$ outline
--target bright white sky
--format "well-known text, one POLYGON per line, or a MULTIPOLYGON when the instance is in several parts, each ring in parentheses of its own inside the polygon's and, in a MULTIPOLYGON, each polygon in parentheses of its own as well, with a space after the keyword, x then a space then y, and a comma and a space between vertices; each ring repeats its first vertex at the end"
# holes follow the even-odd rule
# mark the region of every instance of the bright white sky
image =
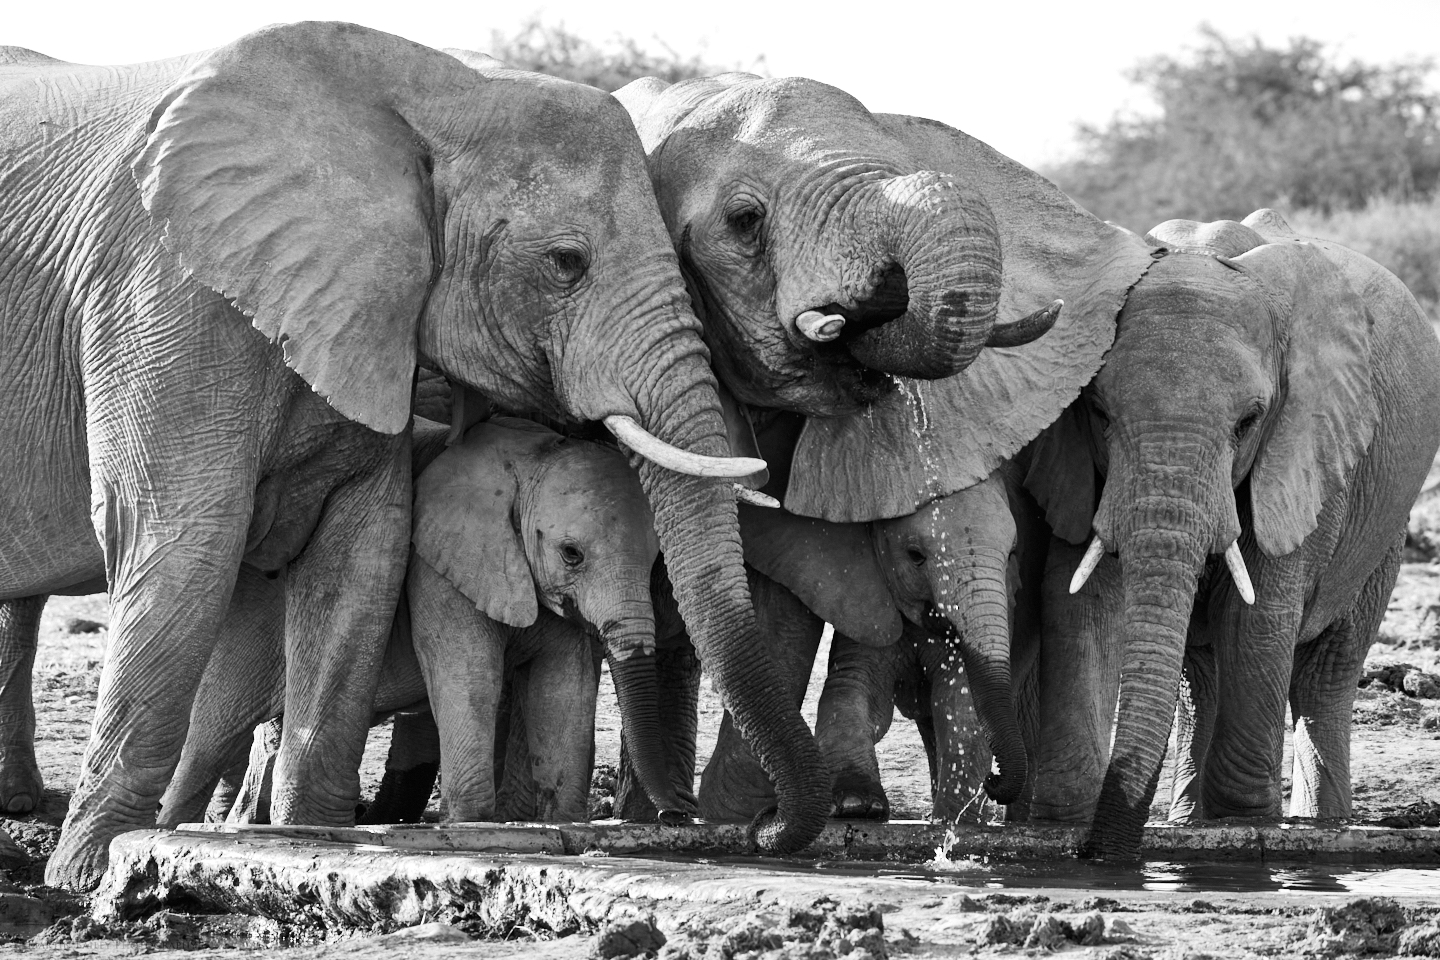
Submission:
POLYGON ((762 53, 773 76, 804 75, 845 88, 873 110, 923 115, 960 128, 1026 164, 1040 165, 1067 153, 1075 121, 1105 122, 1118 108, 1145 109, 1146 103, 1121 76, 1137 59, 1194 46, 1203 20, 1231 38, 1256 34, 1273 45, 1300 33, 1338 46, 1342 54, 1380 63, 1414 55, 1440 59, 1440 0, 1250 0, 1240 3, 995 1, 982 4, 953 0, 722 0, 520 0, 439 4, 406 0, 165 0, 151 3, 7 2, 0 18, 0 43, 27 47, 60 59, 90 63, 126 63, 165 57, 216 46, 265 24, 304 19, 350 20, 430 45, 486 49, 493 28, 510 35, 533 11, 597 42, 622 34, 658 50, 657 37, 682 54, 701 52, 712 63, 749 67, 762 53))

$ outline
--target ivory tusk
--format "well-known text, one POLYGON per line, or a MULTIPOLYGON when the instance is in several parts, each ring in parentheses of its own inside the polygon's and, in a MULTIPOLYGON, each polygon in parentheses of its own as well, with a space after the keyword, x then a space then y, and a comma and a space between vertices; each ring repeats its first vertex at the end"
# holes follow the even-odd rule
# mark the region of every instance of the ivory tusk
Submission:
POLYGON ((987 347, 1011 347, 1029 343, 1048 332, 1056 322, 1064 305, 1063 299, 1057 299, 1047 306, 1025 317, 1003 324, 997 322, 992 328, 986 342, 987 347))
POLYGON ((1075 594, 1083 587, 1104 555, 1104 545, 1097 533, 1092 539, 1072 579, 1069 589, 1069 594, 1075 594))
POLYGON ((1226 549, 1224 557, 1238 591, 1247 604, 1253 604, 1255 600, 1254 589, 1239 547, 1237 539, 1226 549))
POLYGON ((739 483, 734 483, 734 487, 737 500, 746 503, 756 506, 775 509, 781 506, 780 502, 774 498, 758 490, 754 490, 739 483))
POLYGON ((622 415, 609 415, 602 420, 612 434, 633 451, 660 466, 682 474, 705 477, 734 478, 745 477, 766 469, 767 465, 763 459, 742 457, 715 457, 697 454, 679 449, 653 436, 630 417, 622 415))
POLYGON ((840 315, 827 315, 815 310, 807 310, 796 318, 796 327, 807 338, 817 342, 831 342, 840 335, 845 324, 845 318, 840 315))

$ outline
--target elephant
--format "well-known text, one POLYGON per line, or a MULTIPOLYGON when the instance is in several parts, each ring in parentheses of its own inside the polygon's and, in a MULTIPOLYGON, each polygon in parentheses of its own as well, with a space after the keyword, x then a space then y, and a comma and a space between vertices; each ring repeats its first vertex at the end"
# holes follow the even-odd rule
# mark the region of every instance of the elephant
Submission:
MULTIPOLYGON (((1052 183, 957 130, 921 118, 870 113, 850 95, 814 80, 729 75, 672 84, 648 77, 616 91, 640 132, 659 205, 706 335, 720 383, 734 398, 732 437, 753 427, 769 468, 760 488, 794 515, 841 524, 861 524, 907 516, 936 500, 982 482, 1062 414, 1100 367, 1127 293, 1154 262, 1144 239, 1081 210, 1052 183), (949 316, 963 318, 954 336, 932 336, 932 324, 949 316)), ((804 608, 789 590, 764 588, 771 611, 756 611, 783 663, 805 661, 779 648, 813 641, 814 626, 791 627, 804 608)), ((1014 755, 994 787, 1006 803, 1017 797, 1025 778, 1014 755)), ((752 781, 749 796, 769 796, 769 785, 752 781)), ((900 636, 897 617, 887 642, 900 636)))
MULTIPOLYGON (((646 792, 667 822, 694 813, 669 785, 659 744, 651 574, 658 551, 652 516, 637 477, 618 449, 568 438, 529 420, 495 416, 470 428, 459 443, 446 447, 447 427, 417 422, 413 548, 405 597, 391 634, 373 712, 382 716, 430 701, 430 712, 405 714, 392 742, 385 783, 366 819, 417 818, 433 785, 436 736, 424 727, 437 725, 442 792, 450 819, 468 821, 506 819, 585 820, 592 762, 594 717, 599 671, 591 637, 609 660, 627 741, 632 745, 646 792), (495 744, 503 746, 502 687, 509 677, 513 701, 524 701, 526 797, 512 796, 509 810, 497 805, 495 744)), ((192 712, 190 733, 160 821, 164 827, 199 818, 220 774, 244 758, 253 726, 278 716, 284 707, 283 595, 276 589, 266 596, 252 592, 211 659, 192 712)))
POLYGON ((1389 271, 1339 244, 1299 235, 1268 208, 1237 222, 1167 221, 1149 234, 1161 258, 1129 294, 1108 360, 1073 410, 1037 441, 1046 469, 1031 472, 1029 486, 1065 549, 1052 551, 1042 588, 1045 624, 1038 679, 1041 719, 1032 815, 1091 823, 1085 854, 1133 860, 1159 777, 1179 693, 1182 718, 1174 816, 1274 818, 1281 814, 1281 763, 1287 699, 1295 737, 1291 816, 1342 817, 1350 815, 1349 733, 1355 686, 1396 578, 1407 516, 1440 444, 1440 344, 1408 289, 1389 271))
MULTIPOLYGON (((0 337, 0 447, 12 454, 0 501, 0 598, 8 623, 26 628, 32 607, 49 593, 109 587, 112 629, 92 735, 47 882, 78 890, 98 882, 114 834, 150 823, 182 749, 191 704, 242 565, 285 581, 286 727, 275 769, 275 820, 340 825, 353 820, 361 756, 383 649, 409 554, 411 388, 419 362, 507 408, 606 424, 635 455, 683 616, 706 663, 781 788, 779 810, 754 825, 761 848, 791 851, 824 825, 824 767, 810 733, 769 668, 748 597, 729 476, 752 476, 764 464, 730 458, 715 379, 645 168, 641 143, 618 102, 596 89, 527 73, 488 77, 444 53, 348 23, 303 23, 265 28, 203 54, 123 67, 76 66, 12 47, 0 54, 0 337)), ((0 806, 29 790, 6 771, 0 806)))

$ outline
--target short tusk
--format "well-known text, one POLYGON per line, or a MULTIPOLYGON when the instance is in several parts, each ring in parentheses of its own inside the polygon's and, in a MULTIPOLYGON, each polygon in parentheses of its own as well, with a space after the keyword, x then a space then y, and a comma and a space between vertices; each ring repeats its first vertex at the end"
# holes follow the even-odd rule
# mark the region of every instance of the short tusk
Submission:
POLYGON ((1224 557, 1232 577, 1241 596, 1247 604, 1253 604, 1255 600, 1254 589, 1238 544, 1237 539, 1226 549, 1224 557))
POLYGON ((1070 583, 1069 594, 1076 594, 1088 580, 1104 554, 1104 544, 1097 533, 1092 539, 1070 583))
POLYGON ((830 342, 837 338, 843 330, 846 321, 842 315, 827 315, 815 310, 809 310, 799 315, 796 320, 797 329, 807 338, 817 342, 830 342))
POLYGON ((1059 316, 1064 304, 1063 299, 1057 299, 1046 307, 1020 319, 1002 324, 998 322, 993 326, 986 343, 987 347, 1011 347, 1029 343, 1045 334, 1053 327, 1059 316))
POLYGON ((736 497, 738 501, 761 507, 776 509, 780 508, 781 504, 778 500, 758 490, 754 490, 739 483, 734 483, 736 497))
POLYGON ((746 477, 766 469, 767 465, 763 459, 742 457, 712 457, 681 450, 653 436, 630 417, 622 415, 608 415, 602 421, 614 436, 636 453, 664 468, 687 475, 706 477, 735 478, 746 477))

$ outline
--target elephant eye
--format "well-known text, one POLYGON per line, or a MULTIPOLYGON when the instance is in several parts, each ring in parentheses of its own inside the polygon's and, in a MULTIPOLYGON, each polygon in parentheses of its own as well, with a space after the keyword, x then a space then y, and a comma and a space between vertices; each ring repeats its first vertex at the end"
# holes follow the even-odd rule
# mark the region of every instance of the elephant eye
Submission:
POLYGON ((560 546, 560 552, 563 562, 569 566, 577 566, 584 562, 585 556, 578 546, 571 542, 566 542, 560 546))
POLYGON ((584 275, 590 266, 586 252, 571 247, 554 247, 547 251, 546 255, 558 279, 566 286, 575 285, 584 275))
POLYGON ((923 566, 926 562, 927 558, 925 554, 915 547, 909 547, 906 552, 909 559, 916 567, 923 566))
POLYGON ((1261 415, 1260 409, 1252 409, 1239 420, 1236 425, 1233 432, 1234 439, 1236 443, 1242 442, 1258 421, 1261 415))
POLYGON ((726 214, 726 221, 733 233, 743 241, 753 243, 758 237, 765 215, 764 208, 753 201, 748 201, 731 208, 726 214))

